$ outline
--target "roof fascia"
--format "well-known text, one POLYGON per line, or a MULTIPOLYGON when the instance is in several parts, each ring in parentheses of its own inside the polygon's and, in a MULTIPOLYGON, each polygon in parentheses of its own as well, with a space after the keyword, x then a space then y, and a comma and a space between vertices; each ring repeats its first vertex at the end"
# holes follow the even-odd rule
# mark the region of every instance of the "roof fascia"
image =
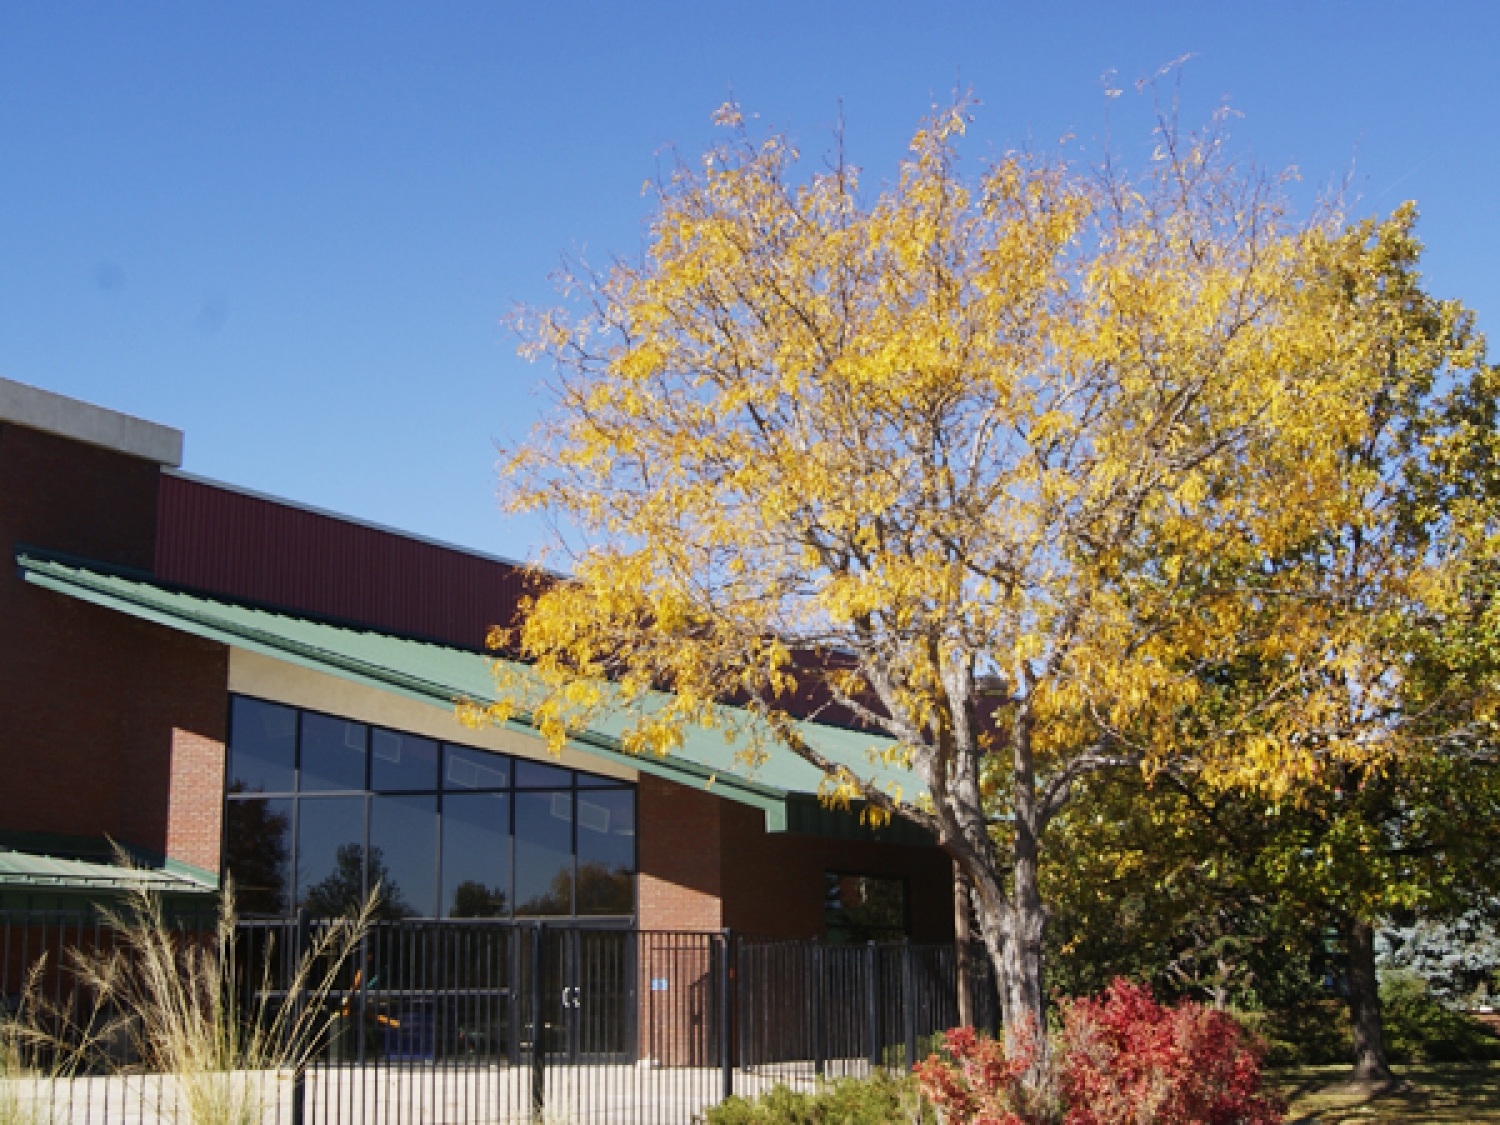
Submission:
MULTIPOLYGON (((458 700, 452 690, 442 685, 233 622, 203 620, 194 615, 169 611, 122 591, 102 588, 78 572, 64 577, 43 569, 50 561, 18 553, 17 562, 22 578, 29 583, 178 631, 242 649, 426 703, 453 706, 458 700)), ((594 732, 582 732, 568 739, 569 747, 592 756, 619 759, 636 769, 680 784, 701 783, 707 788, 715 788, 728 799, 764 810, 767 831, 785 831, 787 823, 785 791, 719 773, 682 759, 644 757, 626 753, 613 738, 594 732)), ((521 717, 506 719, 504 727, 535 737, 536 729, 521 717)))

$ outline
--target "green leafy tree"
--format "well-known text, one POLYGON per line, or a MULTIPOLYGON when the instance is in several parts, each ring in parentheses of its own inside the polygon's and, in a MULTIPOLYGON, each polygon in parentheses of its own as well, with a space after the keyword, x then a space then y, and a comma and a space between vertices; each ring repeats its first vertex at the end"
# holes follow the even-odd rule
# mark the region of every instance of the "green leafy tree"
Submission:
POLYGON ((632 872, 628 868, 597 861, 585 861, 578 863, 576 877, 577 911, 581 914, 606 915, 628 915, 634 913, 634 880, 632 872))
POLYGON ((1362 441, 1344 448, 1351 500, 1344 521, 1263 564, 1268 598, 1284 595, 1281 573, 1320 574, 1329 616, 1325 660, 1295 670, 1259 654, 1195 670, 1204 688, 1178 718, 1188 729, 1215 730, 1230 715, 1239 728, 1227 737, 1255 740, 1258 711, 1300 691, 1325 703, 1305 710, 1304 743, 1314 752, 1349 739, 1379 750, 1363 760, 1324 754, 1318 767, 1293 781, 1214 790, 1178 761, 1154 776, 1101 781, 1058 823, 1069 861, 1054 868, 1055 895, 1076 926, 1059 934, 1062 961, 1086 978, 1091 966, 1121 958, 1111 939, 1130 935, 1125 969, 1161 978, 1171 970, 1226 1000, 1236 989, 1271 987, 1264 950, 1301 948, 1303 958, 1316 953, 1316 932, 1334 930, 1341 940, 1357 1077, 1389 1080, 1375 961, 1376 927, 1384 920, 1450 919, 1487 902, 1500 888, 1500 779, 1494 725, 1500 631, 1496 611, 1497 456, 1496 371, 1482 362, 1482 342, 1461 306, 1430 299, 1417 286, 1413 212, 1405 209, 1406 222, 1375 235, 1382 282, 1350 291, 1384 327, 1388 375, 1362 441), (1101 913, 1089 898, 1110 886, 1117 901, 1101 913), (1418 574, 1426 566, 1427 581, 1394 586, 1392 576, 1418 574))
MULTIPOLYGON (((241 909, 247 913, 281 915, 286 911, 289 891, 291 818, 287 813, 276 811, 275 805, 266 799, 231 800, 225 803, 225 866, 233 878, 241 909)), ((243 783, 236 782, 231 785, 231 793, 243 792, 243 783)))
POLYGON ((1388 1081, 1374 959, 1375 925, 1395 910, 1430 915, 1458 910, 1495 885, 1496 795, 1493 752, 1498 633, 1494 599, 1500 473, 1497 469, 1496 371, 1484 363, 1483 344, 1463 306, 1430 297, 1420 285, 1414 208, 1408 205, 1389 223, 1355 227, 1367 250, 1356 270, 1344 258, 1329 256, 1318 281, 1332 300, 1349 302, 1370 331, 1383 375, 1376 392, 1363 401, 1367 424, 1334 445, 1344 489, 1337 519, 1253 562, 1218 558, 1198 569, 1194 581, 1258 586, 1267 629, 1274 633, 1308 608, 1316 613, 1320 651, 1316 660, 1291 660, 1268 645, 1245 649, 1232 660, 1183 662, 1200 685, 1177 714, 1179 737, 1223 739, 1253 748, 1289 709, 1301 719, 1295 738, 1313 764, 1297 775, 1247 773, 1237 779, 1243 802, 1215 803, 1191 761, 1166 761, 1161 769, 1216 818, 1238 820, 1231 837, 1253 864, 1220 849, 1216 862, 1260 896, 1335 928, 1343 941, 1357 1078, 1388 1081))
POLYGON ((1067 996, 1100 993, 1117 975, 1148 982, 1158 994, 1207 1000, 1217 1009, 1288 1005, 1306 990, 1323 923, 1286 909, 1258 873, 1256 844, 1264 828, 1263 804, 1236 793, 1190 786, 1167 774, 1148 781, 1133 770, 1082 785, 1072 807, 1056 822, 1054 860, 1044 871, 1044 882, 1056 912, 1050 936, 1051 986, 1067 996))
POLYGON ((451 916, 457 918, 479 918, 500 917, 505 915, 507 902, 505 893, 498 888, 492 888, 479 881, 467 880, 459 883, 454 890, 451 916))
MULTIPOLYGON (((1058 850, 1068 857, 1048 867, 1045 884, 1057 909, 1052 982, 1064 992, 1095 992, 1117 973, 1149 981, 1165 991, 1197 993, 1217 1005, 1276 1009, 1305 1022, 1318 1022, 1307 1006, 1318 977, 1344 985, 1357 1064, 1364 1050, 1363 1078, 1388 1077, 1369 1065, 1370 1041, 1360 1041, 1357 1020, 1363 1012, 1381 1021, 1379 1001, 1360 994, 1362 971, 1374 991, 1374 954, 1351 940, 1351 919, 1367 919, 1372 933, 1387 918, 1438 920, 1458 916, 1500 891, 1500 772, 1483 754, 1457 748, 1452 753, 1413 755, 1353 789, 1305 786, 1274 801, 1251 793, 1216 790, 1164 774, 1148 782, 1138 774, 1095 780, 1056 825, 1058 850), (1337 974, 1328 956, 1330 932, 1343 941, 1337 974)), ((1385 1062, 1384 1029, 1377 1021, 1375 1047, 1385 1062)))
POLYGON ((302 904, 314 917, 327 918, 351 916, 361 909, 366 900, 366 884, 372 891, 379 890, 379 897, 372 916, 381 920, 396 920, 416 916, 418 912, 405 901, 400 888, 385 865, 382 850, 377 847, 369 848, 367 885, 364 847, 356 842, 337 846, 333 870, 321 880, 306 889, 302 896, 302 904))

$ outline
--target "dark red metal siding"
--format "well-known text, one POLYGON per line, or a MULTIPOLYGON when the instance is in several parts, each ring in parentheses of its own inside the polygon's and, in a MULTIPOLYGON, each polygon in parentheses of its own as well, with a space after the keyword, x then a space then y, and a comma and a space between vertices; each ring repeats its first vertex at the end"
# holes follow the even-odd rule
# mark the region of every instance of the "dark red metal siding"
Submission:
POLYGON ((527 583, 527 573, 518 567, 209 484, 162 473, 161 477, 155 568, 158 579, 199 590, 472 648, 483 647, 489 628, 511 624, 527 583))

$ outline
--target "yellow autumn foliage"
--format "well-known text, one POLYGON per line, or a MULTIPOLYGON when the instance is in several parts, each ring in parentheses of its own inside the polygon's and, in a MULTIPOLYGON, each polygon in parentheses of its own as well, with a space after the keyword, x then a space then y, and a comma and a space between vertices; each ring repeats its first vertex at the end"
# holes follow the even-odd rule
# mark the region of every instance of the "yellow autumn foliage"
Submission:
MULTIPOLYGON (((1364 479, 1349 452, 1365 440, 1401 327, 1383 293, 1415 213, 1354 225, 1333 212, 1294 222, 1277 179, 1238 169, 1216 127, 1192 138, 1170 133, 1158 159, 1134 178, 1032 153, 1008 153, 968 175, 959 156, 970 108, 962 103, 921 124, 894 183, 868 188, 843 160, 804 176, 785 137, 751 138, 734 105, 715 116, 730 138, 658 187, 643 258, 567 279, 582 304, 521 314, 526 353, 553 363, 556 406, 529 442, 507 455, 505 494, 512 511, 547 510, 587 540, 571 578, 536 598, 512 643, 528 661, 502 673, 503 715, 524 708, 554 743, 609 708, 632 716, 626 743, 634 753, 671 753, 692 723, 740 736, 749 754, 797 752, 829 772, 824 794, 927 825, 972 878, 992 947, 1032 948, 1035 848, 1073 779, 1103 765, 1191 765, 1200 778, 1276 791, 1338 759, 1365 760, 1393 749, 1350 716, 1350 691, 1372 715, 1398 684, 1375 638, 1398 607, 1451 597, 1456 578, 1442 556, 1398 551, 1344 570, 1307 545, 1382 520, 1383 479, 1364 479), (798 735, 793 691, 861 720, 915 767, 929 793, 892 795, 821 759, 798 735), (1204 709, 1202 671, 1252 663, 1266 683, 1250 703, 1204 709), (1002 862, 993 852, 985 816, 999 811, 1016 824, 1020 849, 1002 862)), ((1031 1006, 1031 985, 1009 1000, 1031 1006)))

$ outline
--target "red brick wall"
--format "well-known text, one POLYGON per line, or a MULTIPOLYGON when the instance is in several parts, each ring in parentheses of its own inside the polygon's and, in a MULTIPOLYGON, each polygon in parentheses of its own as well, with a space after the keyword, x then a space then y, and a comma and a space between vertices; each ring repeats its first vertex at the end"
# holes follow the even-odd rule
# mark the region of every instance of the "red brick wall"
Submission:
POLYGON ((953 938, 952 863, 938 847, 871 843, 765 831, 761 810, 724 801, 723 857, 724 924, 740 932, 769 937, 795 938, 824 937, 825 871, 900 877, 905 880, 912 941, 927 943, 950 942, 953 938))
POLYGON ((706 792, 642 774, 639 780, 637 802, 639 890, 638 923, 641 929, 717 930, 723 925, 721 907, 721 811, 726 802, 706 792))
POLYGON ((824 937, 825 871, 903 877, 906 883, 914 942, 950 942, 953 937, 952 865, 939 848, 840 840, 764 831, 764 812, 697 789, 642 775, 639 787, 640 926, 644 929, 710 930, 726 927, 757 936, 792 938, 824 937))
POLYGON ((150 462, 12 424, 0 423, 0 540, 8 554, 18 542, 148 571, 154 558, 158 467, 150 462))
POLYGON ((223 728, 219 730, 217 738, 174 727, 172 733, 166 855, 204 870, 217 873, 220 864, 225 756, 223 728))
POLYGON ((111 838, 213 871, 217 870, 228 669, 226 648, 29 585, 18 578, 11 562, 16 544, 52 549, 122 566, 150 569, 154 549, 157 467, 152 463, 17 426, 0 423, 0 734, 0 829, 111 838))

